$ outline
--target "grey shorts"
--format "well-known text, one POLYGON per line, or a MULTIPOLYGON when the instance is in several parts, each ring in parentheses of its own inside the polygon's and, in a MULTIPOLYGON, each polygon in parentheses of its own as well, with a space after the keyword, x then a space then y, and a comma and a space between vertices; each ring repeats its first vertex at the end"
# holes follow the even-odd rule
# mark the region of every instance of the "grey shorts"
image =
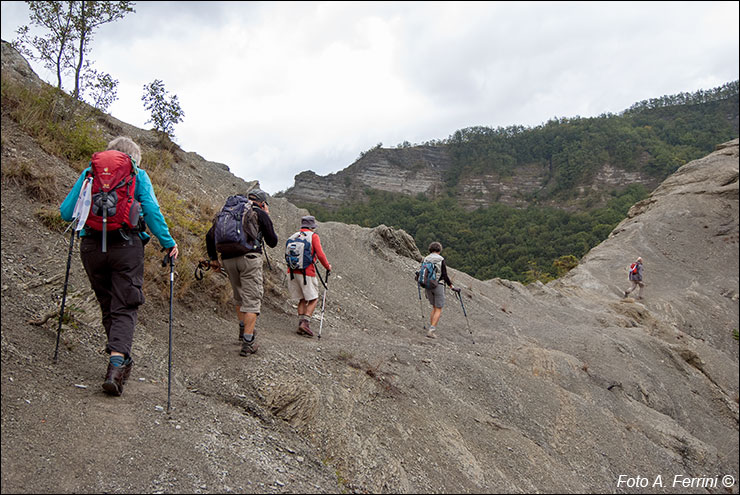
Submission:
POLYGON ((428 300, 433 306, 437 308, 441 308, 444 306, 445 300, 444 286, 441 282, 435 289, 425 289, 425 293, 428 300))
POLYGON ((263 286, 262 257, 257 253, 250 253, 248 254, 234 258, 224 259, 223 264, 228 276, 233 290, 234 298, 234 303, 238 306, 241 312, 259 314, 261 309, 261 302, 263 295, 263 286))

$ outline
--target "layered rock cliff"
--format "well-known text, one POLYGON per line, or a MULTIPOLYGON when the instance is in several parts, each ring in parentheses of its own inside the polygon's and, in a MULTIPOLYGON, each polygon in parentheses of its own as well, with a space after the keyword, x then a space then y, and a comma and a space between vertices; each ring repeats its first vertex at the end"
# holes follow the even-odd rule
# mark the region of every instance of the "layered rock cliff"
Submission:
MULTIPOLYGON (((294 185, 281 194, 295 204, 306 205, 316 204, 331 208, 350 202, 365 200, 368 189, 411 195, 423 194, 433 199, 448 190, 445 180, 445 175, 453 165, 447 146, 440 145, 400 148, 375 148, 367 152, 350 166, 338 172, 321 177, 312 171, 305 171, 295 176, 294 185)), ((532 204, 534 195, 552 186, 546 167, 538 165, 524 165, 517 168, 512 175, 491 174, 468 174, 461 177, 451 191, 461 205, 471 209, 498 203, 521 208, 532 204)), ((604 204, 609 192, 622 189, 630 184, 642 184, 651 191, 660 181, 640 171, 628 171, 609 163, 604 163, 594 175, 591 181, 577 190, 574 198, 569 201, 547 200, 541 203, 568 209, 581 207, 584 200, 588 199, 590 206, 604 204)))

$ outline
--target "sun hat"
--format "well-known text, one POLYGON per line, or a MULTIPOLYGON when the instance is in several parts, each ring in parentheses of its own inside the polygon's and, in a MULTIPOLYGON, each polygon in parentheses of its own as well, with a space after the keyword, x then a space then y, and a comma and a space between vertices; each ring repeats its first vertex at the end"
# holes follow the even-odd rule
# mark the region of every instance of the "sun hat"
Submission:
POLYGON ((302 217, 301 222, 301 228, 315 229, 317 226, 317 224, 314 216, 306 216, 302 217))

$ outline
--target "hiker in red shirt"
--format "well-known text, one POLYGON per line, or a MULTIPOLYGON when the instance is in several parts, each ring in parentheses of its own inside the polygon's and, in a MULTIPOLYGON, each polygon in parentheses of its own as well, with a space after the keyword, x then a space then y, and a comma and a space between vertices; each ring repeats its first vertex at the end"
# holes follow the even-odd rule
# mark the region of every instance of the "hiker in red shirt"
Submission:
POLYGON ((331 270, 331 266, 324 254, 319 236, 313 231, 318 227, 314 216, 304 216, 301 220, 301 229, 289 238, 286 242, 286 259, 289 274, 288 287, 291 299, 299 300, 297 311, 299 320, 297 333, 310 338, 314 335, 310 328, 309 321, 317 305, 319 294, 319 288, 315 263, 316 258, 327 271, 327 275, 331 270))
POLYGON ((639 286, 638 295, 637 299, 642 299, 642 294, 644 285, 643 280, 643 259, 639 256, 635 262, 630 267, 628 279, 632 284, 630 288, 624 292, 625 299, 633 290, 639 286))

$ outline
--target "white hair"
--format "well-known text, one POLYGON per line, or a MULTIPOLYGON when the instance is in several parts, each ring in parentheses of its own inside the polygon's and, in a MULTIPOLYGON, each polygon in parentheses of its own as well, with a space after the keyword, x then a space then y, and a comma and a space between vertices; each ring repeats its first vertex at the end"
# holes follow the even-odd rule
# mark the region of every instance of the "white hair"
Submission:
POLYGON ((137 166, 140 166, 141 158, 141 152, 140 148, 131 138, 123 136, 119 136, 108 143, 107 150, 116 150, 128 154, 135 161, 137 166))

